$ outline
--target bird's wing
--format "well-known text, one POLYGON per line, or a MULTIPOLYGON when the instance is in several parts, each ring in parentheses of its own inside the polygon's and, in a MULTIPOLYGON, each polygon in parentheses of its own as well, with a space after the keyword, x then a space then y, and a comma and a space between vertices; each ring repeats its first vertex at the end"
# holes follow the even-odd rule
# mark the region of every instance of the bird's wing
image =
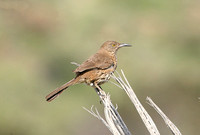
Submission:
POLYGON ((100 53, 96 53, 87 60, 80 65, 80 66, 73 71, 76 73, 78 73, 83 72, 87 70, 95 69, 96 68, 100 69, 104 69, 108 68, 113 65, 113 61, 111 57, 108 56, 110 55, 100 53))

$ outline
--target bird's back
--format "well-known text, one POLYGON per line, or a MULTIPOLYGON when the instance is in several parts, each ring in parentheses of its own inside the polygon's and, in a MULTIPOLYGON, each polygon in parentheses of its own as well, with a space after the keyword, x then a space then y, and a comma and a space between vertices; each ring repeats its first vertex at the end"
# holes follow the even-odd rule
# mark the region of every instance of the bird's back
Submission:
POLYGON ((116 58, 110 55, 108 54, 110 53, 104 52, 98 51, 98 52, 90 57, 85 61, 78 67, 74 70, 74 72, 79 74, 80 73, 94 69, 106 69, 114 65, 116 60, 115 60, 116 58))

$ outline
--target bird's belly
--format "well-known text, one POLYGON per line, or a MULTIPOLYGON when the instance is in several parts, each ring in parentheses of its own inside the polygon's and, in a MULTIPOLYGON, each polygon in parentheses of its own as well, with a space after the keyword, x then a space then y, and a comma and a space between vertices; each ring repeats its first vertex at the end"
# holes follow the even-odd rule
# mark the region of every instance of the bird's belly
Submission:
POLYGON ((96 83, 100 85, 108 81, 109 79, 110 81, 111 73, 103 73, 105 74, 102 73, 96 81, 96 83))
POLYGON ((85 73, 82 75, 80 80, 83 80, 79 82, 82 83, 80 82, 84 82, 88 85, 93 85, 93 83, 95 83, 99 85, 100 85, 106 82, 110 79, 111 75, 111 73, 114 71, 109 69, 103 70, 95 69, 90 71, 89 71, 85 73))

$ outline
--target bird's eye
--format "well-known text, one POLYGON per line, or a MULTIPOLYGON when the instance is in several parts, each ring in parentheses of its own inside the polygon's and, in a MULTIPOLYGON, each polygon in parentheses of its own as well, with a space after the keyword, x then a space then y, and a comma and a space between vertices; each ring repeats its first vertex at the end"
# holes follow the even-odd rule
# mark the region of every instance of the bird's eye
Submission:
POLYGON ((117 46, 115 45, 117 44, 112 44, 113 47, 117 46))

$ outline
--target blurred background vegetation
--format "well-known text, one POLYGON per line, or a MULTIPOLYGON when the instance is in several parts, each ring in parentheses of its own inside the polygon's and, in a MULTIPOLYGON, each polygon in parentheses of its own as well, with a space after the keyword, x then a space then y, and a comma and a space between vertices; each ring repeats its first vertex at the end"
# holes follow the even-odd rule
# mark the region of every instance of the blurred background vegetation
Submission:
MULTIPOLYGON (((150 96, 177 126, 184 135, 197 135, 200 131, 200 123, 199 119, 200 113, 199 101, 200 93, 200 0, 176 0, 170 1, 142 0, 138 1, 134 0, 127 0, 123 1, 117 0, 85 0, 79 1, 59 0, 55 1, 51 0, 41 2, 38 0, 0 0, 0 113, 0 135, 43 135, 47 134, 72 135, 80 134, 84 135, 97 134, 95 135, 110 134, 104 125, 85 111, 82 107, 90 108, 93 104, 102 112, 102 105, 99 104, 99 98, 92 88, 85 85, 78 85, 71 87, 66 91, 57 99, 51 103, 47 103, 44 98, 50 92, 74 77, 73 70, 77 67, 69 63, 72 61, 81 63, 96 51, 103 42, 107 40, 115 40, 121 42, 132 44, 132 48, 123 48, 118 53, 118 71, 122 68, 140 100, 146 108, 155 121, 162 135, 171 134, 157 113, 145 103, 146 96, 150 96)), ((113 104, 118 104, 119 108, 118 110, 130 130, 134 135, 149 134, 136 111, 124 92, 109 82, 102 87, 105 91, 110 93, 113 104)))

